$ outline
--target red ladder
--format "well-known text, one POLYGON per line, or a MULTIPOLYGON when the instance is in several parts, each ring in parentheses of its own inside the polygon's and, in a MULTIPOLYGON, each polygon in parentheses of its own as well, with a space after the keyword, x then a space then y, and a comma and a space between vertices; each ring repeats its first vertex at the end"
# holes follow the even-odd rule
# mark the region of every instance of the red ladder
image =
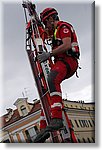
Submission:
MULTIPOLYGON (((49 60, 43 63, 39 63, 38 59, 37 61, 37 56, 39 52, 46 51, 47 51, 43 42, 40 36, 38 25, 40 23, 41 26, 43 27, 37 14, 35 9, 35 5, 28 1, 24 1, 22 5, 23 5, 25 15, 26 23, 27 25, 28 21, 27 16, 27 12, 28 12, 30 17, 31 23, 31 36, 30 34, 27 29, 26 32, 26 49, 31 66, 33 75, 35 80, 37 89, 39 94, 40 100, 43 110, 44 114, 46 118, 47 125, 49 124, 51 119, 50 112, 50 96, 49 89, 47 81, 47 76, 50 71, 50 63, 52 63, 51 60, 49 60)), ((76 143, 77 141, 73 131, 72 126, 69 119, 68 120, 68 116, 66 113, 65 109, 63 109, 63 113, 64 127, 62 130, 54 132, 51 132, 51 138, 52 142, 57 143, 64 142, 68 141, 66 142, 76 143)))

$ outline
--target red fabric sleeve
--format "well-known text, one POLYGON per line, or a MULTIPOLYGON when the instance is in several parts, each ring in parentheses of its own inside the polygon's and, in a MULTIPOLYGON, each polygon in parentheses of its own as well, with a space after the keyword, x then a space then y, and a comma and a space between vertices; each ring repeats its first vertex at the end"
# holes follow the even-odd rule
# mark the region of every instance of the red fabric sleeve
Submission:
POLYGON ((66 28, 68 27, 62 27, 64 28, 60 28, 59 32, 61 40, 62 39, 67 37, 71 37, 71 33, 70 29, 66 28))
POLYGON ((42 27, 38 27, 39 29, 40 35, 44 42, 45 39, 47 39, 47 34, 42 27))

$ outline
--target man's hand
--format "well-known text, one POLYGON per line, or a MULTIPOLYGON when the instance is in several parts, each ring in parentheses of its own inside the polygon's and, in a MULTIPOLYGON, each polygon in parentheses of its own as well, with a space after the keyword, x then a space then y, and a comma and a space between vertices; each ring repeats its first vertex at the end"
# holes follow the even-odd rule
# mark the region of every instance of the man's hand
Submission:
POLYGON ((50 52, 43 52, 37 56, 37 58, 40 62, 41 63, 47 60, 50 56, 50 52))

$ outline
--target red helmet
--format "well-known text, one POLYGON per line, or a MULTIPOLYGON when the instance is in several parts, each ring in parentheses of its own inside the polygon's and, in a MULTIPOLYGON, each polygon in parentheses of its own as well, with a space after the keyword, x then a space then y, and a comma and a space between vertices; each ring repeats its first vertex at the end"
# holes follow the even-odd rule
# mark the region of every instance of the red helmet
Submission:
POLYGON ((40 12, 40 17, 42 22, 43 22, 50 16, 54 14, 58 15, 58 12, 53 8, 46 8, 46 10, 45 8, 41 14, 40 12))

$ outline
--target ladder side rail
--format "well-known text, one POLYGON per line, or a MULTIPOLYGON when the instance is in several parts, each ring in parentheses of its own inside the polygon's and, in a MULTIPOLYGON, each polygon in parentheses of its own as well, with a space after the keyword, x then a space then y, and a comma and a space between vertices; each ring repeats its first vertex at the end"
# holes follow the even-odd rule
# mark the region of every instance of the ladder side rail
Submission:
MULTIPOLYGON (((30 50, 27 51, 31 66, 33 73, 34 79, 35 77, 36 84, 38 91, 40 99, 41 104, 43 107, 42 108, 46 118, 47 124, 51 123, 50 122, 50 110, 48 102, 48 96, 50 99, 49 94, 44 95, 43 91, 42 90, 42 84, 40 79, 38 75, 38 72, 36 71, 38 71, 36 67, 36 63, 34 61, 33 63, 32 51, 28 51, 30 50), (48 109, 47 110, 47 111, 44 110, 48 109)), ((59 141, 57 137, 57 136, 56 132, 52 132, 54 133, 51 133, 51 137, 53 142, 56 143, 60 142, 59 141)))
MULTIPOLYGON (((34 56, 33 58, 34 53, 35 52, 31 50, 31 45, 29 45, 25 44, 27 45, 26 47, 27 49, 27 46, 29 46, 29 50, 28 48, 27 52, 30 62, 33 73, 34 79, 35 77, 36 84, 38 91, 40 99, 41 104, 43 107, 42 106, 43 110, 43 111, 45 115, 47 123, 48 125, 50 122, 50 118, 51 120, 50 115, 50 109, 48 101, 50 101, 50 97, 49 92, 45 95, 43 94, 45 94, 43 90, 42 92, 43 87, 41 82, 41 78, 39 76, 39 71, 37 67, 37 61, 34 61, 34 56), (47 110, 47 111, 44 110, 48 109, 47 110)), ((58 136, 57 138, 57 134, 58 133, 55 132, 51 133, 51 138, 54 143, 58 143, 59 141, 58 136)), ((28 43, 31 44, 31 40, 30 38, 28 43)), ((32 43, 34 44, 34 41, 32 40, 33 42, 32 43)), ((27 43, 27 40, 26 41, 27 43)), ((44 79, 43 80, 44 82, 44 79)))

